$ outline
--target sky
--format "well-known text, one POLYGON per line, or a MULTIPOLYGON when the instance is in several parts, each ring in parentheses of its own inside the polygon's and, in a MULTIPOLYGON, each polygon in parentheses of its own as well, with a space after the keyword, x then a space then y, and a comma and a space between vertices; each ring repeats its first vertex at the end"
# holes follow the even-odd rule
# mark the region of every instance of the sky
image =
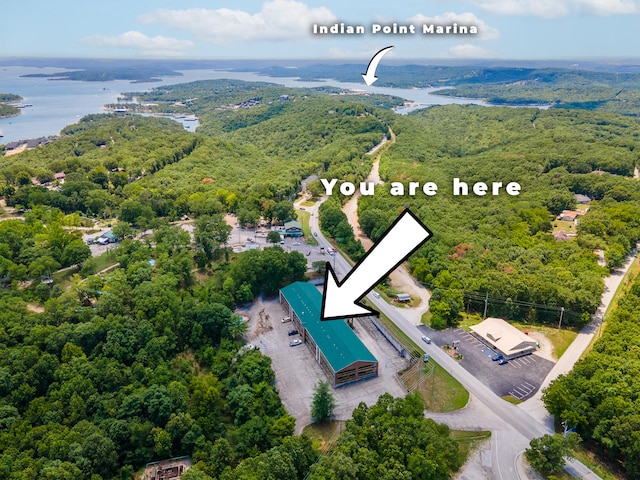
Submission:
POLYGON ((111 0, 99 2, 83 0, 23 0, 4 3, 0 31, 0 57, 166 58, 179 59, 365 59, 385 46, 395 45, 388 58, 405 59, 471 58, 512 59, 550 59, 640 57, 640 0, 476 0, 456 1, 434 0, 413 1, 283 0, 111 0), (453 25, 477 26, 478 33, 474 35, 423 35, 422 24, 453 25), (312 35, 312 25, 332 25, 337 24, 365 26, 365 35, 312 35), (417 33, 406 35, 371 34, 372 24, 389 25, 414 25, 417 33))

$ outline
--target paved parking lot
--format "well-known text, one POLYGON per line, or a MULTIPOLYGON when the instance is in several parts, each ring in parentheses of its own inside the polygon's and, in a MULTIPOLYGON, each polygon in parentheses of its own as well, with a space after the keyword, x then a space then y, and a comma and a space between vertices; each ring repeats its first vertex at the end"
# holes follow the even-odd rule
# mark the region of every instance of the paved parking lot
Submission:
POLYGON ((497 361, 492 361, 491 357, 495 354, 494 350, 463 329, 450 329, 442 331, 436 331, 420 326, 426 336, 431 337, 432 341, 439 346, 447 344, 452 345, 457 342, 459 352, 463 357, 460 364, 499 396, 511 395, 520 400, 525 400, 535 393, 548 373, 555 364, 551 361, 534 354, 517 358, 504 365, 499 365, 497 361))
MULTIPOLYGON (((327 381, 327 377, 315 361, 308 347, 304 344, 293 347, 288 346, 290 341, 300 337, 287 335, 288 331, 293 328, 291 323, 281 323, 284 312, 277 299, 262 299, 257 300, 248 308, 235 312, 249 316, 249 331, 247 341, 259 348, 262 353, 270 357, 276 377, 276 386, 287 412, 296 418, 296 433, 300 433, 303 427, 312 422, 310 412, 315 385, 320 381, 327 381)), ((379 333, 371 323, 357 318, 355 322, 355 332, 379 362, 379 374, 377 378, 369 379, 332 390, 336 400, 335 419, 351 419, 352 410, 361 402, 372 406, 381 394, 388 392, 395 396, 404 396, 407 392, 394 373, 408 366, 405 359, 401 358, 396 351, 379 333)))

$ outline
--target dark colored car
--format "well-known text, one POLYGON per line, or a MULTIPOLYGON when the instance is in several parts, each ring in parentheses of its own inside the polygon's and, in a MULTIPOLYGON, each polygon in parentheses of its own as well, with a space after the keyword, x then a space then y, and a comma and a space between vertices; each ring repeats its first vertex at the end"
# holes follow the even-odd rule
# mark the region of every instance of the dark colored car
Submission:
POLYGON ((508 363, 508 360, 504 358, 503 358, 498 361, 499 366, 500 365, 503 365, 508 363))
POLYGON ((296 329, 291 329, 293 330, 289 330, 288 333, 289 336, 298 335, 299 333, 300 332, 296 329))
POLYGON ((496 353, 496 354, 492 356, 492 360, 495 361, 497 361, 503 359, 503 355, 500 353, 496 353))

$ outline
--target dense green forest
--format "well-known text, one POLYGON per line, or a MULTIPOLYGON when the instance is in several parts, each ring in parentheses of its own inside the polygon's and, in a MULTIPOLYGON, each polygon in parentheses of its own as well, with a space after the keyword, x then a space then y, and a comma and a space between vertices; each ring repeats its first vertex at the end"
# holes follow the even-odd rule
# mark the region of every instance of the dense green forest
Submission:
MULTIPOLYGON (((76 277, 68 291, 55 285, 42 314, 29 311, 18 290, 2 289, 0 301, 0 452, 0 471, 4 478, 29 479, 42 477, 75 479, 132 478, 133 472, 150 460, 188 454, 202 471, 216 477, 242 460, 278 446, 293 433, 294 419, 285 412, 276 391, 269 358, 240 342, 247 325, 229 309, 262 290, 271 294, 283 285, 301 279, 306 269, 306 260, 297 251, 287 255, 279 246, 239 257, 235 262, 220 264, 205 282, 195 284, 191 275, 194 265, 189 235, 177 227, 166 226, 155 229, 153 248, 139 241, 124 240, 114 254, 120 267, 103 276, 76 277)), ((7 237, 12 225, 0 234, 4 241, 7 237)))
POLYGON ((368 407, 362 403, 353 411, 352 419, 347 421, 346 429, 339 438, 337 445, 329 456, 324 456, 311 471, 310 480, 328 480, 349 479, 366 480, 376 478, 383 480, 393 480, 403 478, 438 480, 448 479, 463 463, 455 442, 449 438, 449 428, 430 419, 424 418, 424 404, 421 396, 416 393, 407 395, 405 399, 394 399, 388 394, 382 395, 374 406, 368 407))
MULTIPOLYGON (((195 465, 190 475, 195 478, 264 478, 265 468, 276 478, 304 479, 319 455, 306 437, 292 437, 295 420, 285 412, 276 390, 269 358, 241 341, 247 326, 231 309, 261 294, 274 295, 282 286, 305 278, 306 258, 298 252, 285 253, 279 246, 235 254, 224 248, 230 231, 221 214, 231 211, 251 222, 258 217, 280 222, 292 216, 291 200, 304 176, 327 171, 360 181, 371 166, 365 152, 381 140, 390 114, 347 98, 321 93, 308 98, 296 97, 274 115, 261 112, 197 112, 203 120, 225 125, 219 137, 185 132, 178 123, 165 119, 135 116, 91 115, 65 129, 60 140, 0 161, 3 194, 8 206, 21 210, 23 217, 0 221, 0 422, 0 471, 4 478, 130 479, 148 461, 188 454, 195 465), (106 274, 94 275, 95 263, 76 228, 92 224, 94 218, 118 219, 112 229, 122 242, 110 255, 117 264, 106 274), (193 236, 168 222, 186 213, 195 217, 193 236), (50 281, 60 267, 73 267, 66 282, 50 281), (141 227, 154 232, 146 241, 133 239, 141 227), (54 176, 64 171, 64 182, 54 176)), ((443 457, 442 471, 454 471, 460 462, 443 457)), ((429 424, 431 434, 447 432, 429 424)))
MULTIPOLYGON (((241 341, 246 324, 231 310, 261 294, 273 295, 281 286, 304 278, 306 257, 277 247, 234 254, 224 247, 230 231, 222 215, 233 212, 243 224, 289 220, 301 180, 314 175, 359 183, 369 174, 373 158, 366 154, 392 127, 397 139, 381 157, 380 173, 387 185, 359 203, 362 229, 375 241, 405 207, 411 208, 435 234, 410 260, 413 275, 433 288, 432 322, 454 323, 460 310, 479 308, 468 291, 491 295, 490 313, 531 320, 555 320, 556 308, 566 307, 565 321, 583 323, 600 303, 603 276, 620 265, 640 237, 640 183, 633 177, 640 124, 632 117, 575 110, 548 110, 449 106, 431 108, 402 118, 387 109, 400 101, 394 97, 347 95, 333 89, 293 89, 267 84, 222 80, 159 88, 139 97, 141 103, 157 103, 157 112, 195 113, 200 119, 199 133, 189 133, 171 119, 130 115, 90 115, 63 130, 61 140, 0 160, 0 186, 7 205, 23 213, 22 218, 0 221, 0 470, 5 478, 127 479, 148 461, 187 453, 194 460, 193 478, 260 478, 268 470, 274 479, 331 478, 447 478, 462 462, 445 428, 423 418, 420 399, 382 397, 375 406, 356 409, 333 453, 319 459, 308 438, 292 436, 294 421, 280 404, 269 359, 241 341), (119 265, 105 275, 94 275, 95 264, 74 228, 107 218, 122 242, 112 255, 119 265), (451 186, 454 176, 465 182, 519 182, 522 190, 519 196, 452 196, 451 186), (553 235, 556 214, 576 207, 574 193, 594 199, 570 241, 557 241, 553 235), (394 181, 406 186, 411 181, 437 183, 438 195, 392 196, 387 187, 394 181), (76 265, 76 272, 65 285, 45 282, 56 269, 76 265), (194 219, 194 237, 169 223, 185 215, 194 219), (145 242, 132 239, 144 228, 154 232, 145 242), (596 249, 604 250, 606 266, 597 265, 596 249), (383 435, 371 437, 372 427, 383 428, 383 435)), ((339 207, 344 198, 337 196, 321 207, 321 225, 356 259, 363 252, 339 207)))
POLYGON ((640 373, 640 323, 640 280, 637 276, 608 318, 604 331, 587 356, 578 362, 570 373, 559 377, 545 390, 543 398, 549 411, 556 419, 566 421, 570 427, 574 427, 584 440, 595 445, 595 449, 623 467, 629 478, 637 478, 640 474, 640 419, 638 411, 638 397, 640 373))
POLYGON ((416 278, 435 289, 431 306, 438 326, 450 324, 464 307, 476 310, 483 308, 485 294, 494 299, 488 313, 513 318, 557 320, 560 306, 571 313, 564 319, 576 323, 586 321, 599 305, 603 288, 602 277, 608 270, 597 264, 593 249, 604 249, 609 269, 618 268, 640 237, 640 183, 631 177, 637 156, 636 149, 640 127, 636 120, 618 116, 577 111, 447 106, 436 107, 398 119, 392 124, 398 140, 381 158, 380 173, 388 187, 377 189, 375 196, 364 196, 359 203, 360 223, 365 233, 376 241, 403 208, 410 207, 435 234, 411 259, 410 264, 416 278), (575 241, 557 241, 552 234, 556 217, 562 210, 576 208, 574 193, 587 195, 594 199, 588 212, 578 225, 575 241), (521 186, 521 195, 475 196, 470 189, 475 182, 518 182, 521 186), (394 196, 389 193, 389 182, 399 182, 406 187, 409 181, 433 182, 438 185, 437 196, 425 196, 419 188, 416 196, 394 196), (453 196, 451 183, 455 177, 469 184, 469 196, 453 196), (463 292, 475 292, 476 297, 463 298, 463 292), (530 304, 530 308, 520 308, 513 302, 530 304), (603 175, 591 173, 596 170, 610 172, 603 175))

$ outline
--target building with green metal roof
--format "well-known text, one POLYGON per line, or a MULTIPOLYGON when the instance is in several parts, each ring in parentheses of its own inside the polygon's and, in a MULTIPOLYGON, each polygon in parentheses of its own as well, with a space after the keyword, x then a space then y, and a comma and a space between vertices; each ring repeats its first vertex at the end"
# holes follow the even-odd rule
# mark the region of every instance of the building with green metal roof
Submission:
POLYGON ((338 320, 320 321, 322 296, 314 285, 301 282, 296 282, 285 287, 280 290, 280 302, 287 313, 298 328, 304 341, 310 349, 316 360, 331 380, 332 385, 336 387, 378 375, 378 363, 376 359, 344 320, 338 320))
POLYGON ((303 230, 301 224, 296 220, 291 220, 284 223, 284 232, 286 236, 293 237, 299 237, 303 236, 303 230))

